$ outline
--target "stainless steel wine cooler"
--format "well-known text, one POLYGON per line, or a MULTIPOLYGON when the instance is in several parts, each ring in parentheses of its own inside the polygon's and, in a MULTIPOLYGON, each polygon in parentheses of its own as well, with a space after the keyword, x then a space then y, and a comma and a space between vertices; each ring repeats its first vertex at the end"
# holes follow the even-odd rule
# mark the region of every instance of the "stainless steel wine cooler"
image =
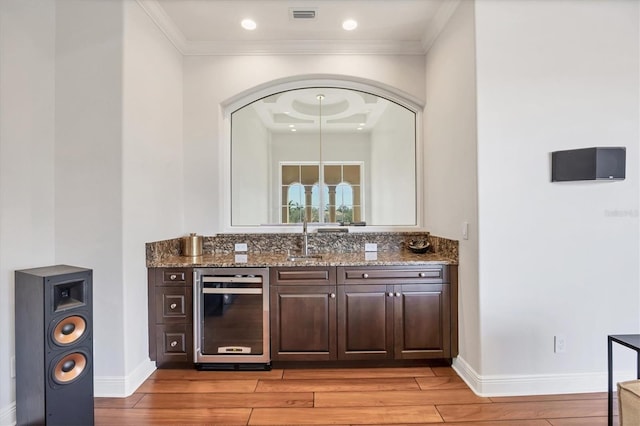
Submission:
POLYGON ((194 317, 194 360, 197 368, 203 369, 234 368, 268 368, 270 363, 269 328, 269 277, 267 268, 195 268, 194 273, 193 309, 194 317))

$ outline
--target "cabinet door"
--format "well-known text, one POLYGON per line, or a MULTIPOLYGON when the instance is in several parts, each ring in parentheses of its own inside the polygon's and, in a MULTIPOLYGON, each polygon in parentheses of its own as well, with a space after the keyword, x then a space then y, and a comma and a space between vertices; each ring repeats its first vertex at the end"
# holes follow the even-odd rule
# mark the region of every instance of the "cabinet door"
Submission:
POLYGON ((309 285, 289 286, 272 286, 271 291, 271 356, 274 361, 324 361, 336 359, 336 286, 309 285))
POLYGON ((384 359, 392 359, 394 346, 393 339, 393 294, 391 290, 393 286, 379 285, 345 285, 338 287, 338 359, 349 360, 384 359))
POLYGON ((394 285, 395 343, 395 359, 436 358, 450 358, 450 329, 449 284, 416 284, 414 285, 394 285))

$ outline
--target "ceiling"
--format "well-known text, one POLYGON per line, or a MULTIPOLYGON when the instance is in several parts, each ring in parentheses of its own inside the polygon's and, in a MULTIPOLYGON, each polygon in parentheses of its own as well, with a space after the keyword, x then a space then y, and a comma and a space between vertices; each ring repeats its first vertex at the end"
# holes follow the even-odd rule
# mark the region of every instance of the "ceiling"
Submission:
POLYGON ((405 54, 418 55, 426 52, 461 0, 137 0, 180 52, 187 55, 280 54, 405 54), (315 11, 315 19, 292 19, 292 10, 315 11), (352 31, 342 30, 342 21, 348 18, 358 20, 358 27, 352 31), (251 18, 258 24, 254 31, 244 30, 239 23, 246 18, 251 18))

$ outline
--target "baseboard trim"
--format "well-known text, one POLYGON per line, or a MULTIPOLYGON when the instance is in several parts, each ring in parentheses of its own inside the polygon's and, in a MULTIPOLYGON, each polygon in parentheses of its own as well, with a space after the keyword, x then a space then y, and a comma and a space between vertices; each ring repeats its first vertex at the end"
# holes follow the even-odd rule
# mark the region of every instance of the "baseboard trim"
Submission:
POLYGON ((480 375, 460 356, 453 360, 452 367, 458 374, 477 395, 485 397, 554 394, 602 392, 607 392, 607 373, 583 373, 561 374, 533 375, 480 375))
POLYGON ((137 366, 132 373, 126 376, 98 376, 94 377, 94 393, 95 397, 127 397, 134 393, 137 389, 156 369, 155 363, 147 359, 137 366))
POLYGON ((15 426, 17 421, 16 416, 16 405, 15 401, 9 405, 5 407, 0 409, 0 426, 15 426))

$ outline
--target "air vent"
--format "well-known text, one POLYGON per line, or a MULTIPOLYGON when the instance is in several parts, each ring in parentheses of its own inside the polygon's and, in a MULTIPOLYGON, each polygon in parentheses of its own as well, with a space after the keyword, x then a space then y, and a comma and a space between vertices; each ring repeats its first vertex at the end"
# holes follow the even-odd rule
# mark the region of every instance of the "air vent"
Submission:
POLYGON ((296 20, 312 20, 316 19, 316 10, 314 9, 289 9, 290 13, 290 18, 296 20))

